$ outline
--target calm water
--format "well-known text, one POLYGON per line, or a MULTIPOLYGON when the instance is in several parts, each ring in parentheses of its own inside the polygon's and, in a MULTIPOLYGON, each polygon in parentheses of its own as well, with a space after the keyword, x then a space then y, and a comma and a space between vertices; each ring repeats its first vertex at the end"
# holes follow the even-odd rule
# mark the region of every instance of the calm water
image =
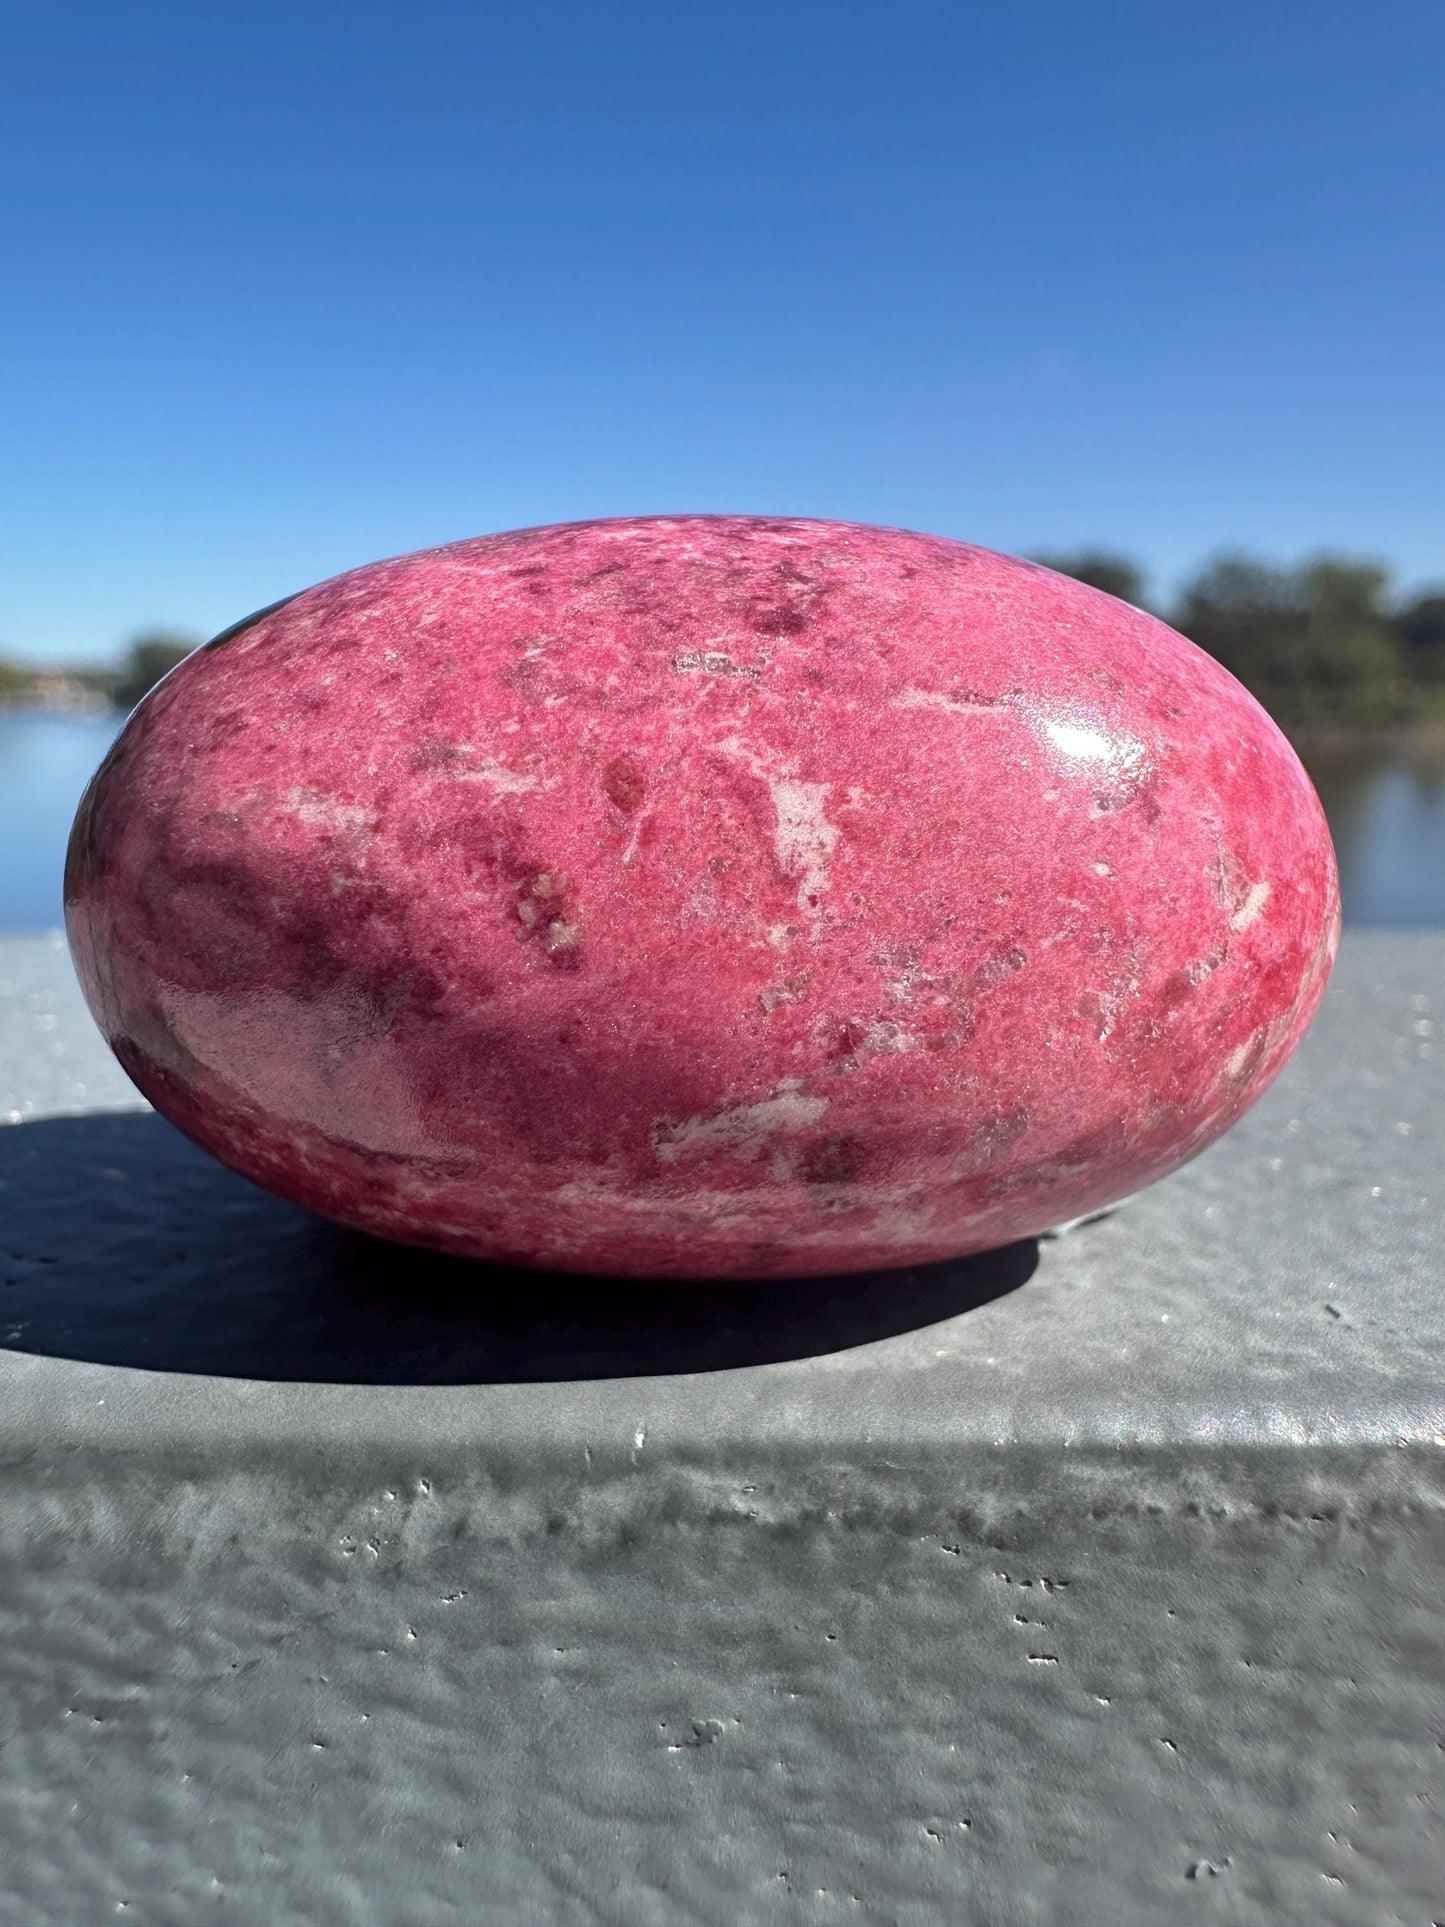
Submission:
POLYGON ((1363 925, 1445 926, 1445 757, 1391 757, 1375 752, 1313 753, 1307 764, 1326 809, 1339 862, 1346 922, 1363 925))
MULTIPOLYGON (((1354 752, 1312 756, 1311 769, 1329 815, 1341 866, 1346 919, 1358 925, 1445 925, 1445 759, 1409 759, 1354 752)), ((27 931, 57 926, 61 920, 60 880, 68 828, 83 787, 115 735, 119 721, 108 716, 76 718, 0 710, 0 930, 27 931)))
POLYGON ((119 717, 78 717, 0 709, 0 931, 36 931, 61 923, 61 875, 70 824, 83 789, 120 727, 119 717))

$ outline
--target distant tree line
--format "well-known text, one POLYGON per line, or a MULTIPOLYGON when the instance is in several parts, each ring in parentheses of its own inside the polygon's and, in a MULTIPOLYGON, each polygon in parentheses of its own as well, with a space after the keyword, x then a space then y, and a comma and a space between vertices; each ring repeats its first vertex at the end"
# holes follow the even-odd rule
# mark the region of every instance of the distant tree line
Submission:
POLYGON ((72 708, 115 708, 129 712, 165 674, 198 646, 200 637, 169 630, 147 630, 132 638, 119 662, 105 665, 27 667, 0 657, 0 707, 40 703, 72 708))
POLYGON ((201 638, 166 630, 142 632, 132 640, 118 670, 111 698, 116 707, 129 711, 174 667, 199 645, 201 638))
MULTIPOLYGON (((1375 562, 1322 553, 1290 568, 1235 554, 1214 559, 1186 584, 1173 606, 1156 612, 1213 656, 1243 682, 1284 728, 1298 732, 1330 726, 1371 727, 1425 720, 1445 720, 1445 587, 1402 599, 1393 594, 1388 569, 1375 562)), ((1129 559, 1104 551, 1062 556, 1041 555, 1034 559, 1142 608, 1148 607, 1145 576, 1129 559)))
MULTIPOLYGON (((1402 599, 1393 592, 1388 568, 1374 562, 1323 553, 1290 567, 1238 555, 1220 556, 1204 566, 1160 614, 1237 676, 1288 731, 1332 727, 1371 728, 1425 720, 1445 722, 1445 587, 1402 599)), ((0 659, 0 704, 45 699, 47 686, 66 684, 84 701, 130 710, 200 639, 170 630, 149 630, 132 639, 120 663, 107 667, 58 671, 28 670, 0 659)), ((1145 575, 1129 558, 1103 550, 1033 558, 1140 608, 1150 608, 1145 575)))

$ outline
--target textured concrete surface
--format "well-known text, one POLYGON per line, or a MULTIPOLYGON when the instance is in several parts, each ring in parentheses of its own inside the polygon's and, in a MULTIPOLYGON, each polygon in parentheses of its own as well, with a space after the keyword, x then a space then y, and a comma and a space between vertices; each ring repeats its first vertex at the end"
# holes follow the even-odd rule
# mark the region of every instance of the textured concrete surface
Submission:
POLYGON ((477 1270, 336 1234, 219 1170, 150 1114, 96 1114, 126 1100, 49 944, 0 945, 0 1111, 24 1120, 0 1132, 0 1850, 0 1922, 645 1922, 1152 1923, 1412 1923, 1445 1920, 1444 1409, 1440 1388, 1442 938, 1374 934, 1349 937, 1317 1028, 1277 1088, 1221 1145, 1114 1217, 1056 1242, 902 1275, 725 1290, 681 1312, 666 1292, 477 1270))

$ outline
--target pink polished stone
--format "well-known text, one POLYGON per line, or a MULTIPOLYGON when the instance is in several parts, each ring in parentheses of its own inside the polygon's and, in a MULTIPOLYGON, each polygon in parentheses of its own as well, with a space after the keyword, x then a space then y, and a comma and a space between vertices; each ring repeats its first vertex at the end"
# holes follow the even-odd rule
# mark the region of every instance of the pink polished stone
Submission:
POLYGON ((233 1168, 314 1211, 389 1237, 528 1266, 679 1278, 820 1273, 939 1260, 1040 1231, 1155 1180, 1224 1132, 1277 1075, 1318 1005, 1337 940, 1337 886, 1327 830, 1307 776, 1273 723, 1224 669, 1155 619, 1045 569, 955 542, 868 526, 746 517, 670 517, 578 524, 482 538, 366 567, 307 591, 198 651, 141 705, 86 794, 66 877, 71 944, 94 1013, 128 1072, 161 1112, 233 1168))

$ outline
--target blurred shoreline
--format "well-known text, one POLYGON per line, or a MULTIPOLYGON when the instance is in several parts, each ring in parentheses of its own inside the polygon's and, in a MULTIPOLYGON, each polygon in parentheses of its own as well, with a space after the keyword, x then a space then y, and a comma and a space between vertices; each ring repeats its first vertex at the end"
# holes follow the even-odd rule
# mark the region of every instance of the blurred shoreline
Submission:
POLYGON ((0 710, 9 713, 62 716, 99 715, 114 711, 117 705, 110 691, 87 677, 68 672, 36 672, 14 686, 0 690, 0 710))
POLYGON ((1427 719, 1387 724, 1359 724, 1337 723, 1304 725, 1291 728, 1281 725, 1284 733, 1306 763, 1314 755, 1331 755, 1367 752, 1403 759, 1433 760, 1445 757, 1445 719, 1427 719))
POLYGON ((22 712, 72 718, 128 714, 160 679, 202 644, 201 636, 170 630, 153 630, 135 636, 120 659, 109 663, 27 663, 0 656, 0 714, 22 712))

